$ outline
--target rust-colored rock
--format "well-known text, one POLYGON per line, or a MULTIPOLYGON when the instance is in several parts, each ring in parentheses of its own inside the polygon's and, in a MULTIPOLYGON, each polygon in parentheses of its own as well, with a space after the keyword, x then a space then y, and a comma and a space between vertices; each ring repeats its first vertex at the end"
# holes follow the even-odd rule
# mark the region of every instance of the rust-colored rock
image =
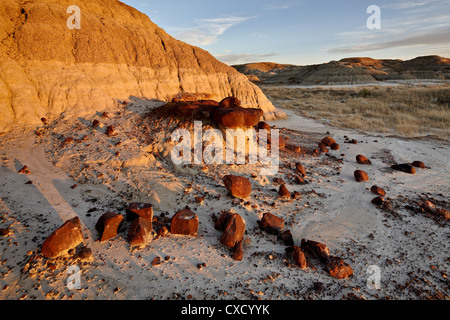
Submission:
POLYGON ((239 214, 235 213, 228 219, 225 229, 220 238, 220 243, 228 247, 233 248, 239 242, 243 239, 245 231, 245 221, 239 214))
POLYGON ((385 201, 386 200, 382 197, 384 196, 379 196, 374 198, 371 200, 371 204, 372 203, 378 206, 382 205, 385 201))
POLYGON ((291 194, 287 188, 285 184, 281 184, 278 191, 279 198, 286 199, 290 199, 292 198, 291 194))
POLYGON ((128 236, 128 241, 131 246, 143 246, 147 244, 153 237, 152 232, 152 223, 148 220, 141 217, 137 217, 132 223, 129 229, 128 236))
POLYGON ((329 136, 326 137, 321 140, 321 142, 322 144, 328 147, 329 147, 333 144, 337 142, 331 137, 329 136))
POLYGON ((244 199, 249 197, 252 189, 250 181, 247 178, 235 175, 227 175, 223 177, 223 182, 226 188, 233 197, 244 199))
POLYGON ((217 230, 222 231, 224 231, 228 223, 228 220, 236 213, 229 210, 223 210, 220 215, 218 219, 215 222, 214 228, 217 230))
POLYGON ((171 233, 174 234, 187 235, 191 235, 196 236, 198 231, 199 222, 198 217, 195 213, 188 209, 184 209, 174 213, 176 214, 172 217, 171 224, 171 233))
POLYGON ((48 258, 54 258, 66 254, 70 250, 76 248, 79 244, 83 242, 83 237, 81 229, 80 219, 76 217, 66 221, 63 225, 54 231, 44 242, 41 249, 41 253, 48 258))
POLYGON ((219 102, 219 106, 222 108, 227 108, 240 107, 241 105, 240 100, 236 97, 230 96, 232 97, 227 97, 222 100, 219 102))
POLYGON ((303 164, 299 162, 295 164, 296 170, 297 173, 302 177, 304 177, 306 175, 306 171, 303 165, 301 165, 303 164))
POLYGON ((270 213, 264 213, 263 217, 261 220, 259 225, 261 229, 271 234, 275 234, 278 235, 282 230, 284 226, 284 219, 281 218, 274 215, 270 213))
POLYGON ((384 189, 375 185, 374 184, 371 188, 371 192, 375 194, 377 194, 381 196, 385 196, 386 193, 384 189))
POLYGON ((395 170, 400 171, 411 174, 415 174, 416 172, 415 168, 409 164, 405 163, 404 164, 400 164, 392 165, 391 168, 395 170))
POLYGON ((316 258, 323 261, 326 261, 330 255, 330 253, 328 247, 324 244, 315 241, 302 239, 301 242, 301 249, 306 253, 312 257, 316 258))
POLYGON ((271 130, 271 128, 269 124, 263 121, 261 121, 257 124, 257 128, 258 130, 265 129, 267 132, 268 134, 271 130))
POLYGON ((411 163, 411 167, 412 166, 420 168, 426 168, 425 164, 423 163, 425 162, 419 161, 414 161, 411 163))
POLYGON ((294 263, 302 269, 306 269, 307 267, 307 263, 305 255, 301 248, 297 246, 294 246, 293 248, 292 255, 294 262, 294 263))
POLYGON ((117 236, 117 232, 119 227, 123 220, 123 216, 119 214, 112 212, 106 212, 100 217, 95 226, 95 228, 100 234, 100 242, 104 242, 117 236))
POLYGON ((134 221, 136 218, 141 217, 146 219, 152 222, 153 218, 153 208, 152 204, 146 203, 130 203, 126 209, 126 217, 127 221, 134 221))
POLYGON ((353 275, 353 271, 352 269, 342 258, 334 256, 330 256, 327 261, 326 269, 327 269, 331 276, 336 278, 339 279, 343 279, 351 277, 353 275))
POLYGON ((354 173, 354 177, 357 182, 368 181, 369 181, 369 179, 368 174, 364 171, 360 170, 356 170, 354 173))
POLYGON ((242 261, 243 257, 243 240, 242 240, 238 242, 233 249, 233 251, 232 258, 237 261, 242 261))
POLYGON ((335 151, 339 150, 340 146, 338 145, 340 144, 334 143, 330 145, 330 148, 335 151))
POLYGON ((212 113, 212 119, 219 125, 225 128, 241 128, 252 127, 259 123, 263 115, 263 111, 261 109, 249 108, 235 107, 237 108, 221 108, 215 109, 212 113))
POLYGON ((294 242, 292 234, 290 230, 285 230, 280 234, 281 240, 282 240, 284 245, 289 246, 294 246, 294 242))
POLYGON ((369 160, 369 159, 362 155, 357 155, 356 158, 357 163, 361 164, 365 164, 369 165, 373 163, 369 160))

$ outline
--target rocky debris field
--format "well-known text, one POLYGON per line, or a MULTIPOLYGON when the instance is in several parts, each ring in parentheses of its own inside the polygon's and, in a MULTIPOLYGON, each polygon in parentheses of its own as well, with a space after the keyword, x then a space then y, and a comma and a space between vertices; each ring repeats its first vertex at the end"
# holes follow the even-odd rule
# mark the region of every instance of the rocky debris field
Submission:
MULTIPOLYGON (((262 164, 175 164, 170 157, 176 142, 171 140, 171 133, 178 128, 194 131, 193 116, 160 114, 162 103, 149 101, 142 105, 127 103, 117 112, 101 113, 89 118, 44 120, 38 130, 16 131, 0 136, 0 214, 0 298, 5 299, 369 299, 449 299, 449 205, 448 145, 441 141, 415 141, 319 128, 290 129, 281 122, 265 123, 251 120, 256 129, 280 129, 280 161, 278 173, 273 176, 259 175, 262 164), (373 278, 373 265, 379 271, 378 278, 373 278), (379 280, 378 289, 368 284, 379 280)), ((202 129, 219 128, 225 124, 204 117, 200 103, 193 103, 203 118, 202 129)), ((187 102, 175 101, 169 105, 172 110, 186 110, 187 102)), ((222 108, 240 108, 233 103, 222 108)))

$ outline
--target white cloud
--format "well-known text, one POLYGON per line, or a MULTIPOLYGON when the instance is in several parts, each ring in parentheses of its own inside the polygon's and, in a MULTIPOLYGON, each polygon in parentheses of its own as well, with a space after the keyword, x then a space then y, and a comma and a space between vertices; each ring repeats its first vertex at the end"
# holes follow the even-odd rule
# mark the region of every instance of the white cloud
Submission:
POLYGON ((247 63, 255 62, 259 62, 268 58, 270 58, 279 55, 275 53, 256 54, 252 54, 248 53, 246 54, 214 54, 215 58, 224 63, 231 65, 247 63))
POLYGON ((253 18, 255 18, 254 16, 250 17, 228 16, 229 17, 222 17, 210 19, 209 18, 199 19, 195 19, 194 22, 196 26, 191 28, 186 29, 174 35, 178 39, 194 45, 208 45, 214 42, 223 34, 229 29, 233 27, 238 24, 253 18))

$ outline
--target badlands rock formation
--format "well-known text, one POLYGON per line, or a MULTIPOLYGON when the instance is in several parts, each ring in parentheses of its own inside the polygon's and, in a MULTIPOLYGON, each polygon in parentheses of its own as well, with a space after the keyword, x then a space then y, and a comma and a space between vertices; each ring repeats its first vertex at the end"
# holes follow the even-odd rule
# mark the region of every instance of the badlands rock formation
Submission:
POLYGON ((150 20, 147 16, 116 0, 80 0, 75 3, 80 9, 80 28, 68 29, 74 12, 67 9, 75 2, 66 0, 33 0, 29 1, 1 0, 0 8, 0 132, 8 130, 11 126, 19 124, 39 124, 43 117, 50 119, 61 114, 80 116, 113 107, 119 101, 135 98, 169 100, 179 93, 192 93, 219 101, 228 96, 237 96, 243 107, 261 108, 269 119, 280 115, 263 93, 242 74, 215 59, 206 51, 174 39, 150 20))

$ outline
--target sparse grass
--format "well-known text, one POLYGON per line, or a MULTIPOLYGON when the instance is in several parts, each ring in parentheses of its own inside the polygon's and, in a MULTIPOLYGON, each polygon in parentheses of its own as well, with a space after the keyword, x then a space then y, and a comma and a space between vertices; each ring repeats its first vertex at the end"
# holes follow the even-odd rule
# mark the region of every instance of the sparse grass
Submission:
POLYGON ((382 133, 390 133, 408 137, 428 135, 434 135, 445 140, 450 140, 450 84, 434 84, 432 85, 398 86, 373 86, 365 88, 355 87, 326 88, 322 87, 312 88, 305 88, 261 85, 261 88, 271 101, 279 108, 294 110, 300 115, 317 120, 323 121, 337 127, 358 129, 369 132, 382 133))

